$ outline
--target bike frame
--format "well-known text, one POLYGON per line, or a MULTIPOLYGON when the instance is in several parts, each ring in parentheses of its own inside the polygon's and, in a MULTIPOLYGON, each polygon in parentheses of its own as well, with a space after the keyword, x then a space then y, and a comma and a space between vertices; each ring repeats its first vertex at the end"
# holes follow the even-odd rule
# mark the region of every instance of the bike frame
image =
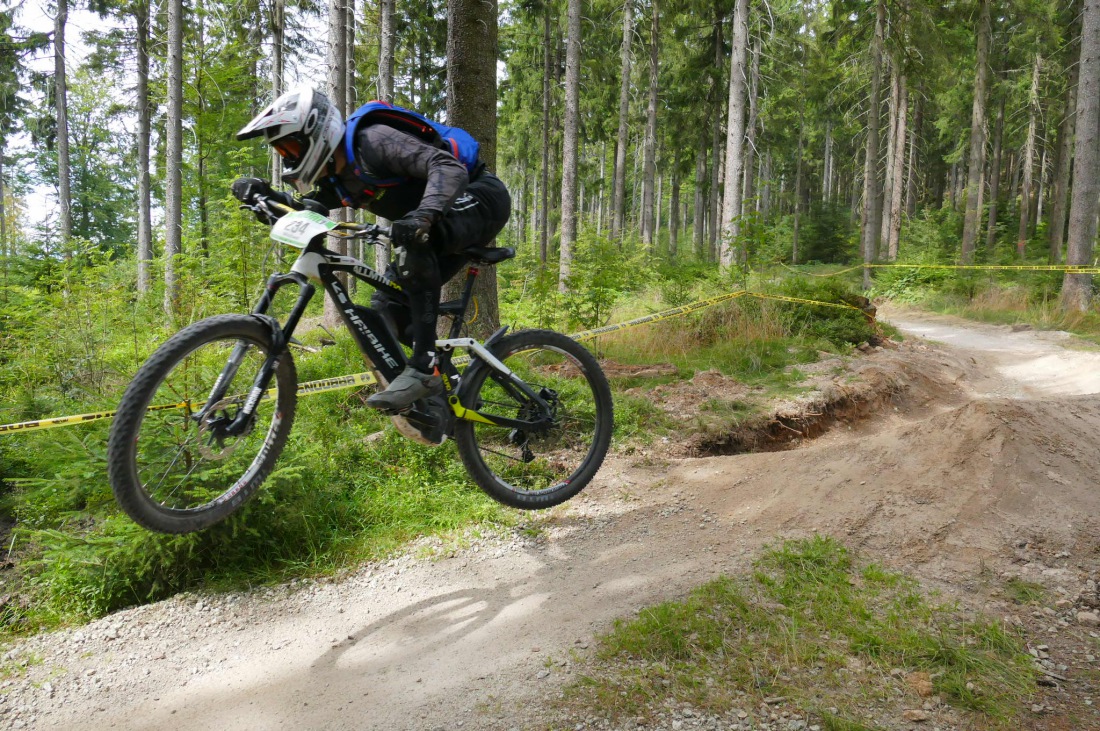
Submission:
MULTIPOLYGON (((370 362, 383 385, 390 383, 406 366, 407 360, 403 350, 379 312, 355 303, 336 274, 343 272, 381 291, 406 307, 409 299, 400 286, 356 258, 339 254, 324 247, 325 235, 318 235, 304 247, 288 274, 271 274, 252 314, 266 317, 272 329, 273 348, 254 380, 244 405, 225 432, 233 437, 250 429, 258 405, 275 371, 280 356, 287 346, 316 289, 312 281, 318 281, 336 305, 345 324, 366 359, 370 362), (267 314, 276 295, 282 287, 291 284, 298 285, 298 298, 282 327, 267 314)), ((480 270, 472 264, 468 269, 463 294, 456 306, 449 307, 446 314, 453 316, 449 339, 436 341, 440 372, 443 377, 447 401, 456 418, 531 432, 543 431, 551 427, 551 409, 546 400, 496 358, 487 347, 505 334, 507 327, 501 328, 483 344, 471 338, 458 338, 472 294, 473 284, 480 270), (512 419, 491 414, 483 414, 463 404, 456 386, 460 376, 451 361, 455 348, 465 348, 497 373, 491 375, 518 403, 535 402, 543 416, 532 420, 512 419)), ((205 406, 194 418, 200 420, 217 407, 251 345, 238 343, 214 386, 205 406)))

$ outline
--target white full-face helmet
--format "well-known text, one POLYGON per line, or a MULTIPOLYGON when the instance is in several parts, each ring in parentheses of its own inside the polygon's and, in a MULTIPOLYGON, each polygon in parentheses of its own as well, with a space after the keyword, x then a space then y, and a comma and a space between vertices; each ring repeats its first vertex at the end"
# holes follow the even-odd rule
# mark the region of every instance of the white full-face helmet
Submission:
POLYGON ((246 140, 263 135, 283 159, 283 181, 292 184, 303 194, 310 191, 324 170, 343 138, 345 126, 343 118, 327 97, 307 85, 279 97, 236 134, 237 140, 246 140))

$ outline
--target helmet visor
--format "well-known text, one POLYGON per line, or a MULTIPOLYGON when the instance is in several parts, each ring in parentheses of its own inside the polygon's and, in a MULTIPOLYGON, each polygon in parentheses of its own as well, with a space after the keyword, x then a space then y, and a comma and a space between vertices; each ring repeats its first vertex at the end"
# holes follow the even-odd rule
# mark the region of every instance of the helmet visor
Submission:
POLYGON ((295 136, 288 136, 276 140, 271 143, 274 148, 284 160, 286 165, 291 167, 296 166, 301 159, 304 149, 302 142, 295 136))

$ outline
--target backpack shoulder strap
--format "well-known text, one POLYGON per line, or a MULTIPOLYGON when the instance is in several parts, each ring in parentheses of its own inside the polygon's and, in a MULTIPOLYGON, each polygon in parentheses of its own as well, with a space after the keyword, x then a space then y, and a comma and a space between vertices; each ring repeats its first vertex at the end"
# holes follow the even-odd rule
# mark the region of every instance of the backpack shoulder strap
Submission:
POLYGON ((444 142, 431 122, 416 112, 383 101, 375 100, 362 105, 346 120, 344 144, 346 157, 356 176, 365 183, 381 187, 396 185, 406 179, 401 177, 391 178, 378 178, 361 169, 354 154, 356 133, 363 124, 381 123, 412 135, 438 147, 444 147, 444 142))

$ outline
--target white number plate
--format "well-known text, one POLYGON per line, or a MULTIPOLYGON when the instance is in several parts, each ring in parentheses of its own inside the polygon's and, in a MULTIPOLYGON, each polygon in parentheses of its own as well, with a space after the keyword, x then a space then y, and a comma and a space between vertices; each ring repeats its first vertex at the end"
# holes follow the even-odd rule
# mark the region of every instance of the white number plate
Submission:
POLYGON ((296 248, 304 248, 314 237, 337 227, 337 223, 324 216, 312 211, 295 211, 284 216, 277 221, 271 230, 271 236, 274 240, 296 248))

